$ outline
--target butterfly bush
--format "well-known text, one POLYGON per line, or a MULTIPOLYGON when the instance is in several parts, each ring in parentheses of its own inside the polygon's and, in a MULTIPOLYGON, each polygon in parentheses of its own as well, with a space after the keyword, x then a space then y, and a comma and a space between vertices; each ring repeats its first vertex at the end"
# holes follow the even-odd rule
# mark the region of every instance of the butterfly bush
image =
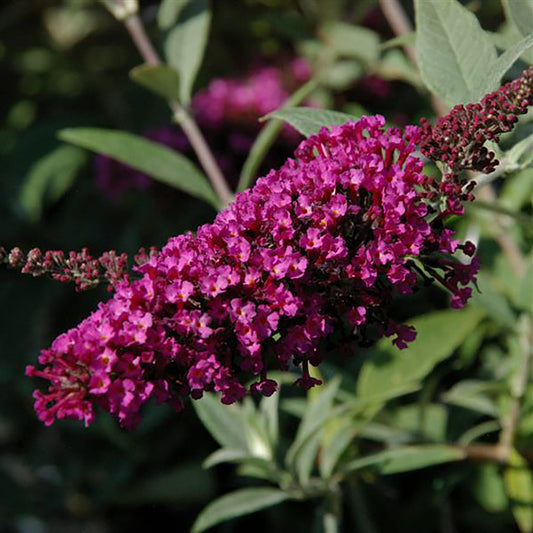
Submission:
MULTIPOLYGON (((451 294, 451 307, 461 308, 470 297, 478 268, 477 257, 465 264, 453 257, 457 249, 472 257, 476 249, 472 243, 459 244, 445 224, 446 217, 463 213, 462 201, 471 197, 468 187, 452 186, 452 173, 439 182, 423 174, 423 161, 415 151, 440 135, 439 125, 386 129, 384 117, 376 115, 319 132, 300 144, 291 160, 259 180, 253 188, 237 195, 235 201, 217 216, 213 223, 201 227, 195 232, 171 238, 160 253, 147 256, 145 262, 136 268, 139 279, 119 281, 113 296, 77 327, 59 336, 39 357, 40 369, 29 365, 27 374, 49 380, 48 390, 34 392, 36 412, 45 425, 66 417, 93 422, 96 406, 114 415, 124 428, 133 428, 140 420, 140 407, 151 398, 180 410, 188 396, 198 400, 205 391, 216 391, 226 405, 243 398, 248 391, 271 396, 278 384, 267 376, 270 369, 300 367, 301 376, 296 383, 306 389, 320 382, 309 374, 309 364, 319 365, 327 347, 348 343, 364 343, 375 334, 389 336, 400 349, 417 336, 413 327, 394 322, 387 310, 393 295, 413 293, 420 281, 441 283, 451 294)), ((525 98, 531 104, 531 88, 525 98)), ((497 94, 507 94, 506 86, 497 94)))

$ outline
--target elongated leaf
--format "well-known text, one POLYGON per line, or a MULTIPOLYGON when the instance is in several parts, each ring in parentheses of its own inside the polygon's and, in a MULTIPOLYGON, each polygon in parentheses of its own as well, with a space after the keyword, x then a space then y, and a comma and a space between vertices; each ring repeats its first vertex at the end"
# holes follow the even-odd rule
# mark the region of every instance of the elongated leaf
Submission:
POLYGON ((280 393, 277 391, 269 397, 265 397, 261 400, 259 409, 264 418, 264 422, 272 449, 276 447, 279 437, 279 401, 280 393))
POLYGON ((300 447, 295 457, 294 468, 300 485, 305 487, 308 483, 312 473, 315 462, 317 458, 317 454, 320 446, 322 431, 316 431, 313 435, 308 438, 300 447))
POLYGON ((135 82, 156 94, 168 100, 179 99, 179 75, 177 71, 172 68, 165 65, 158 65, 156 66, 147 64, 136 67, 130 71, 130 76, 135 82))
POLYGON ((400 50, 388 50, 377 66, 376 72, 385 79, 390 80, 398 80, 407 82, 416 87, 422 87, 423 83, 417 70, 405 55, 400 50))
POLYGON ((443 400, 448 403, 462 407, 494 417, 498 417, 498 411, 495 400, 488 394, 498 392, 499 385, 491 382, 487 382, 471 380, 465 380, 460 382, 443 395, 443 400))
POLYGON ((494 464, 485 464, 479 466, 475 477, 471 480, 472 492, 478 502, 482 505, 484 509, 491 513, 503 512, 508 506, 508 499, 505 491, 502 474, 499 467, 494 464))
POLYGON ((34 222, 40 219, 45 200, 57 201, 71 186, 79 170, 85 163, 87 158, 84 152, 76 147, 68 146, 60 146, 35 163, 31 168, 20 189, 19 198, 20 203, 30 220, 34 222))
MULTIPOLYGON (((478 279, 478 283, 481 292, 474 294, 471 300, 472 305, 484 310, 485 313, 498 323, 508 328, 513 328, 516 323, 516 315, 506 298, 498 288, 496 280, 486 272, 480 272, 478 279)), ((491 224, 492 217, 487 221, 491 224)))
POLYGON ((245 515, 278 504, 291 498, 288 494, 278 489, 270 488, 250 488, 236 491, 215 500, 206 507, 198 516, 192 528, 192 533, 200 533, 215 525, 236 517, 245 515))
MULTIPOLYGON (((281 131, 283 125, 283 121, 279 119, 273 119, 261 130, 250 150, 241 172, 238 187, 238 191, 242 191, 249 187, 254 179, 261 164, 268 151, 281 131)), ((316 80, 312 78, 293 93, 280 109, 296 106, 306 99, 307 97, 317 86, 316 80)))
POLYGON ((171 28, 176 22, 180 13, 183 9, 189 2, 189 0, 163 0, 160 6, 158 11, 157 18, 158 25, 161 30, 167 30, 171 28))
POLYGON ((350 419, 344 421, 330 439, 329 443, 321 450, 319 466, 320 474, 323 479, 327 479, 331 476, 340 457, 352 441, 355 433, 354 422, 350 419))
POLYGON ((332 47, 337 54, 348 57, 352 57, 368 63, 371 63, 377 60, 379 55, 379 39, 376 33, 366 28, 340 22, 327 23, 322 32, 326 44, 332 47))
POLYGON ((417 339, 405 349, 400 351, 393 346, 390 341, 385 339, 379 342, 372 357, 363 364, 357 384, 357 395, 359 399, 378 397, 387 398, 393 397, 407 387, 414 386, 430 372, 437 363, 451 355, 477 325, 485 314, 480 310, 468 308, 459 311, 450 310, 437 312, 421 316, 411 321, 412 325, 418 330, 417 339))
POLYGON ((377 469, 382 474, 392 474, 411 471, 448 462, 463 460, 466 456, 462 450, 451 446, 441 445, 421 445, 419 446, 408 446, 384 451, 352 461, 343 468, 343 472, 350 472, 364 468, 372 467, 377 469))
POLYGON ((529 0, 503 0, 503 3, 507 17, 514 23, 523 36, 527 36, 533 33, 533 3, 529 0))
POLYGON ((484 89, 483 84, 487 71, 491 70, 497 58, 496 49, 480 26, 477 18, 456 0, 415 0, 417 36, 417 48, 419 64, 423 80, 436 95, 450 105, 478 100, 483 95, 484 89))
POLYGON ((168 34, 164 48, 168 63, 178 71, 180 76, 180 100, 185 105, 190 102, 193 85, 202 62, 207 43, 211 18, 211 14, 207 0, 190 0, 181 13, 177 25, 168 34))
POLYGON ((192 402, 196 412, 203 424, 217 442, 222 446, 227 448, 249 452, 248 445, 246 438, 246 430, 243 416, 238 405, 223 405, 214 394, 207 393, 199 400, 192 402))
POLYGON ((505 74, 522 55, 527 50, 533 47, 533 34, 531 34, 509 48, 500 56, 499 56, 490 69, 487 69, 485 80, 482 83, 483 92, 486 93, 495 90, 500 84, 501 80, 505 74))
POLYGON ((317 109, 308 107, 293 107, 291 108, 281 108, 269 114, 268 118, 274 118, 283 120, 288 123, 301 133, 307 137, 316 133, 323 127, 330 127, 336 125, 343 124, 349 121, 357 121, 360 117, 336 111, 330 110, 317 109))
POLYGON ((522 533, 531 533, 533 530, 533 474, 526 461, 519 453, 513 450, 510 459, 510 463, 504 473, 504 481, 506 492, 511 501, 511 506, 514 518, 519 528, 522 533))
POLYGON ((204 176, 193 163, 177 152, 162 145, 129 133, 113 130, 93 128, 74 128, 61 130, 58 137, 66 142, 109 156, 138 170, 165 184, 181 190, 217 206, 218 202, 215 194, 204 176))
POLYGON ((249 452, 239 449, 221 448, 211 454, 206 458, 202 464, 203 468, 208 469, 219 464, 225 463, 229 463, 240 462, 252 457, 249 452))
POLYGON ((396 47, 400 47, 404 46, 415 47, 416 45, 416 32, 410 32, 404 34, 400 36, 395 37, 381 44, 380 47, 381 50, 385 50, 396 47))
POLYGON ((320 393, 311 401, 308 404, 302 420, 298 428, 295 439, 288 451, 286 457, 286 464, 294 466, 297 454, 308 439, 312 438, 330 416, 334 399, 340 384, 339 378, 333 380, 322 389, 320 393))

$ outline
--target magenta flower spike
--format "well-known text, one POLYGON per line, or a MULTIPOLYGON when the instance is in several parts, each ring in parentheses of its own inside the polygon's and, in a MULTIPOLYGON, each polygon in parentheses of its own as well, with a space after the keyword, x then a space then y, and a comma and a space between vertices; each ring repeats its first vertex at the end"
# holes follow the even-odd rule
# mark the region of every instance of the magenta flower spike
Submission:
POLYGON ((394 336, 394 343, 401 349, 417 335, 413 328, 395 323, 386 312, 393 293, 407 294, 413 292, 420 276, 435 278, 451 292, 453 307, 462 307, 472 291, 466 285, 476 277, 477 261, 465 266, 451 257, 458 246, 451 230, 443 228, 442 217, 430 201, 437 195, 456 203, 455 190, 446 191, 422 173, 423 161, 413 154, 422 135, 419 127, 385 129, 383 116, 373 116, 320 132, 300 144, 295 157, 259 180, 253 188, 243 193, 211 223, 191 233, 171 238, 161 251, 136 268, 141 279, 118 282, 113 297, 75 328, 58 337, 38 358, 43 370, 30 366, 26 373, 50 381, 47 393, 35 392, 35 406, 40 419, 48 425, 56 418, 73 418, 91 423, 96 405, 113 414, 126 429, 139 423, 141 406, 152 397, 180 409, 186 397, 200 398, 204 391, 216 391, 227 404, 240 400, 247 392, 246 383, 252 381, 251 392, 272 395, 277 384, 268 378, 268 369, 300 366, 303 376, 296 382, 306 389, 320 382, 309 375, 308 364, 319 365, 325 343, 334 331, 336 338, 351 343, 364 340, 369 326, 387 336, 394 336))

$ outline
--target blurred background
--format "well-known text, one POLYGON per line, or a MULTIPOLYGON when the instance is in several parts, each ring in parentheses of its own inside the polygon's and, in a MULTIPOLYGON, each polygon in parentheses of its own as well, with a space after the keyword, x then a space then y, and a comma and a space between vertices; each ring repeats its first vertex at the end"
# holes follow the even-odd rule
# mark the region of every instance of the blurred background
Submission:
MULTIPOLYGON (((216 212, 205 203, 162 185, 119 163, 62 144, 55 134, 64 127, 87 126, 114 128, 146 136, 194 157, 181 131, 173 124, 166 103, 129 80, 128 72, 142 62, 126 31, 100 4, 89 0, 2 0, 0 7, 0 76, 2 80, 0 124, 0 243, 5 247, 78 250, 86 245, 95 256, 110 248, 133 255, 141 246, 162 246, 169 237, 211 221, 216 212)), ((172 531, 188 531, 198 512, 216 496, 247 483, 228 465, 204 471, 201 463, 217 446, 191 408, 178 415, 167 408, 150 406, 138 430, 123 432, 110 417, 102 416, 88 429, 67 420, 46 428, 34 416, 31 394, 36 383, 24 377, 24 369, 59 334, 83 319, 107 293, 102 287, 79 294, 72 287, 42 278, 34 279, 3 268, 0 273, 0 531, 28 533, 55 532, 123 532, 172 527, 172 531)), ((235 185, 248 150, 261 126, 257 118, 275 107, 309 77, 316 51, 326 37, 320 32, 326 21, 341 21, 367 28, 382 43, 394 37, 375 0, 214 0, 211 36, 194 91, 204 95, 193 102, 199 123, 229 180, 235 185), (233 79, 261 90, 262 83, 271 83, 281 99, 266 111, 252 102, 243 114, 227 112, 222 104, 221 116, 201 118, 205 103, 218 94, 213 79, 233 79)), ((373 525, 363 526, 348 516, 345 531, 515 531, 510 510, 495 504, 492 512, 458 481, 482 475, 467 466, 442 468, 438 477, 432 470, 369 485, 365 505, 356 502, 353 513, 372 516, 373 525), (446 525, 447 506, 454 507, 454 527, 446 525)), ((319 88, 310 95, 306 104, 356 114, 366 112, 384 114, 390 124, 403 125, 434 115, 429 94, 423 88, 416 71, 400 48, 380 49, 378 60, 366 57, 364 50, 333 65, 319 88)), ((309 531, 309 516, 315 505, 312 500, 304 503, 290 503, 218 527, 217 531, 309 531)), ((446 306, 445 295, 430 289, 398 306, 397 314, 402 319, 446 306)), ((476 13, 485 29, 503 34, 504 15, 498 0, 464 2, 476 13)), ((277 139, 260 172, 282 163, 302 137, 289 129, 277 139)), ((157 48, 163 44, 156 22, 158 1, 141 0, 141 16, 157 48)), ((469 426, 471 419, 459 409, 455 419, 456 429, 469 426)), ((296 422, 287 412, 281 422, 289 434, 296 422)), ((403 4, 412 21, 412 1, 403 4)), ((480 366, 464 364, 473 375, 480 366)), ((453 381, 452 367, 443 372, 453 381)))

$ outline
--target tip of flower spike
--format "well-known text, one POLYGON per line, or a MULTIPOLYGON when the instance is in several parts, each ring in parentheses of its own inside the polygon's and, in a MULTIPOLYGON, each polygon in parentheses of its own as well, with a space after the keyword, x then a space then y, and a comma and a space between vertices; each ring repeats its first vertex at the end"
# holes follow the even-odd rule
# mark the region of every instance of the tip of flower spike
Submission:
POLYGON ((422 133, 420 149, 425 156, 433 160, 443 162, 454 173, 464 170, 474 170, 486 173, 493 172, 499 163, 493 152, 488 151, 484 144, 488 140, 498 142, 501 135, 512 130, 518 119, 518 115, 525 114, 533 102, 533 67, 529 67, 520 77, 504 85, 498 90, 483 97, 479 103, 455 106, 448 114, 438 119, 433 127, 426 119, 421 119, 422 133))

